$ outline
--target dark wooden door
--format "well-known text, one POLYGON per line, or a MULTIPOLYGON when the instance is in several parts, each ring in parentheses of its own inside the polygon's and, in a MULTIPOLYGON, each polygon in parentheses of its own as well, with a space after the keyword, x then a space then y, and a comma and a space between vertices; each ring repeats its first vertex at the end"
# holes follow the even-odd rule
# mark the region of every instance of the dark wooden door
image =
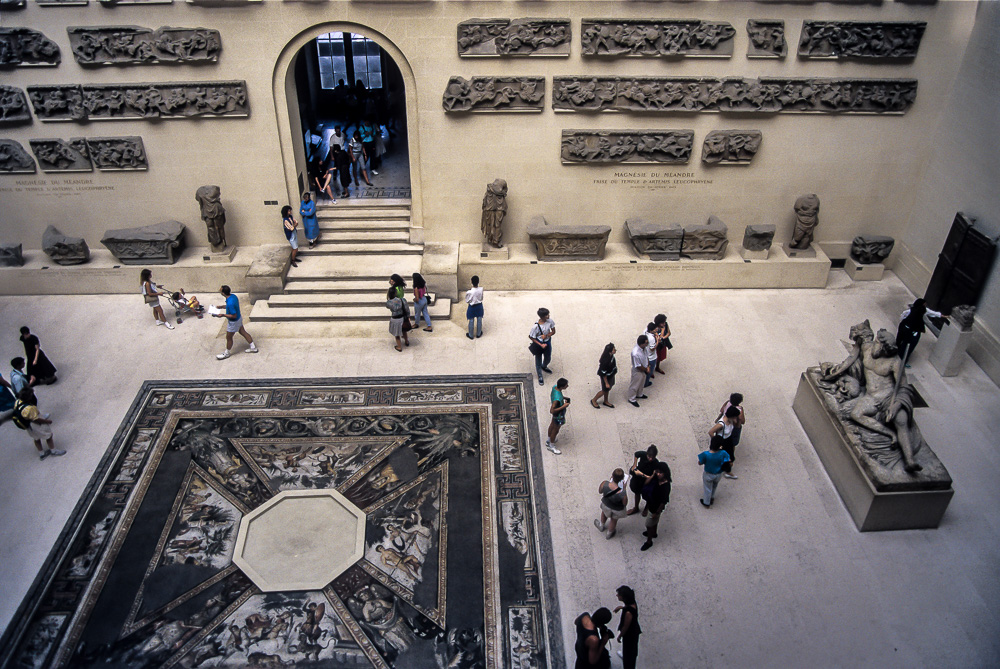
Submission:
POLYGON ((989 275, 996 252, 996 242, 974 227, 975 220, 958 211, 925 294, 926 306, 946 314, 955 306, 963 304, 976 305, 989 275))

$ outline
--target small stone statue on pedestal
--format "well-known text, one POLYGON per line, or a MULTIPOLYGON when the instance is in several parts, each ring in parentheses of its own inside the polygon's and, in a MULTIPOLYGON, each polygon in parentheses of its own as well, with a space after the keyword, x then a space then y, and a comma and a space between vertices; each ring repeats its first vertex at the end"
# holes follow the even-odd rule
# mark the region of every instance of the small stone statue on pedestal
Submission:
POLYGON ((504 179, 497 179, 488 186, 483 200, 481 229, 489 245, 498 248, 502 248, 502 226, 507 210, 506 198, 507 192, 507 185, 504 179))
POLYGON ((815 194, 808 194, 798 197, 794 205, 794 210, 796 219, 794 227, 792 239, 789 246, 794 249, 805 249, 809 247, 813 239, 814 231, 818 224, 818 213, 821 203, 815 194))
POLYGON ((201 216, 207 227, 208 237, 213 252, 220 253, 226 249, 225 225, 226 221, 226 212, 221 203, 221 192, 218 186, 206 185, 197 189, 195 197, 201 208, 201 216))

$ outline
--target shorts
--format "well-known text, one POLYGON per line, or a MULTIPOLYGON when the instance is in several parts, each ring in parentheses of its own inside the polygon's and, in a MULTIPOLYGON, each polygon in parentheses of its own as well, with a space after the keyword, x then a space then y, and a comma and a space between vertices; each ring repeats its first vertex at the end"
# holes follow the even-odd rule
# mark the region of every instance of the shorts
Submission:
POLYGON ((227 319, 227 333, 237 333, 243 327, 242 321, 242 317, 235 320, 227 319))
POLYGON ((624 509, 612 509, 606 504, 602 502, 600 506, 602 511, 606 517, 618 520, 626 517, 628 512, 624 509))
POLYGON ((49 424, 40 424, 31 422, 26 430, 26 431, 33 441, 41 441, 51 439, 53 435, 51 427, 49 424))
POLYGON ((154 300, 154 301, 145 303, 149 306, 154 309, 160 307, 160 303, 158 298, 154 300))
POLYGON ((285 234, 292 249, 297 250, 298 248, 297 234, 297 230, 291 232, 290 235, 285 234))
POLYGON ((561 413, 554 414, 552 418, 553 422, 557 425, 561 426, 565 424, 565 415, 562 411, 561 413))

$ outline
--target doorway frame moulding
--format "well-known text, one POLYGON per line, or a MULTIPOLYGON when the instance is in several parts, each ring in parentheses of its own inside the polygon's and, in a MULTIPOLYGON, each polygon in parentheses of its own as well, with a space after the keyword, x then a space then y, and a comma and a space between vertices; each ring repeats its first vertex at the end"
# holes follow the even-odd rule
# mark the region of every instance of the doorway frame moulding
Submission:
POLYGON ((345 32, 362 35, 376 42, 383 51, 398 67, 404 81, 405 105, 411 197, 410 243, 423 243, 422 197, 418 123, 416 123, 418 108, 415 76, 407 58, 391 39, 381 32, 363 24, 347 21, 330 21, 309 26, 298 33, 284 45, 276 60, 272 76, 272 92, 286 191, 290 202, 298 202, 301 194, 298 190, 298 175, 308 175, 304 159, 305 154, 303 134, 292 129, 298 125, 300 116, 299 101, 294 70, 297 57, 303 48, 318 36, 331 32, 345 32))

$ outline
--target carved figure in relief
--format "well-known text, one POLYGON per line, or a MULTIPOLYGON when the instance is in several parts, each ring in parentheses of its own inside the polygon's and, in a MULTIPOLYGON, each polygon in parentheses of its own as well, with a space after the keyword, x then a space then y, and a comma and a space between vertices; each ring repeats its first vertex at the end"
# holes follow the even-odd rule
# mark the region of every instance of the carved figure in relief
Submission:
POLYGON ((810 246, 814 235, 814 231, 818 224, 818 213, 820 206, 820 201, 815 194, 801 195, 795 202, 794 209, 796 220, 794 226, 792 239, 789 246, 796 249, 804 249, 810 246))
POLYGON ((19 143, 13 140, 0 139, 0 172, 17 173, 33 173, 36 171, 34 162, 30 156, 19 143))
POLYGON ((502 179, 497 179, 488 185, 482 206, 482 214, 481 229, 489 244, 498 248, 502 248, 502 226, 507 210, 506 196, 507 192, 507 182, 502 179))
POLYGON ((218 186, 206 185, 199 188, 196 192, 195 198, 201 209, 201 216, 207 227, 209 241, 213 252, 220 252, 226 249, 225 225, 226 221, 226 212, 221 203, 221 191, 218 186))

